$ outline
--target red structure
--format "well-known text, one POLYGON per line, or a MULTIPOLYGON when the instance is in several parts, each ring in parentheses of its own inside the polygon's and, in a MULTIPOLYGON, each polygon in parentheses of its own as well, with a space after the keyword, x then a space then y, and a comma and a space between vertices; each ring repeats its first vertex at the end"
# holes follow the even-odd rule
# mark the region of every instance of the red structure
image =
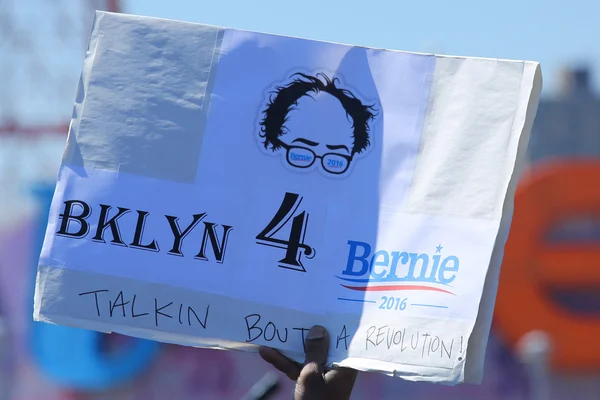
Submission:
POLYGON ((9 136, 23 138, 33 138, 45 135, 66 135, 69 119, 95 10, 120 11, 119 0, 0 0, 0 51, 3 55, 0 59, 0 79, 2 86, 0 93, 0 139, 9 136))
POLYGON ((88 43, 95 10, 117 12, 121 11, 119 0, 0 0, 0 187, 0 203, 5 206, 0 212, 0 222, 3 226, 10 225, 10 218, 16 218, 32 206, 27 195, 31 182, 54 181, 60 161, 60 155, 64 147, 83 62, 88 43))

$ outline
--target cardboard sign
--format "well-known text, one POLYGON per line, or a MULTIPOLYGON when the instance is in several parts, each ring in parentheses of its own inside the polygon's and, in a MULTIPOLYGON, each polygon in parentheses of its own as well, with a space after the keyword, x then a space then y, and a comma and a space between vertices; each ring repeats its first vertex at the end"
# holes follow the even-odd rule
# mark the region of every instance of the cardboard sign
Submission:
POLYGON ((330 363, 379 372, 408 379, 452 383, 480 380, 504 244, 510 222, 512 198, 538 101, 542 81, 538 63, 451 57, 370 49, 143 17, 98 13, 94 25, 38 269, 34 319, 43 321, 188 345, 256 351, 257 344, 272 346, 299 360, 303 359, 303 337, 312 325, 323 324, 331 334, 330 363))

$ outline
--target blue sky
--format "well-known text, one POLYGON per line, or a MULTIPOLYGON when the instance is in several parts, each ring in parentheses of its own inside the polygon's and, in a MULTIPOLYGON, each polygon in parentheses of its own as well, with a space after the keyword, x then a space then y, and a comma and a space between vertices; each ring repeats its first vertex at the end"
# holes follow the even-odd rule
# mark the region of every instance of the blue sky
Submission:
MULTIPOLYGON (((213 1, 187 0, 123 0, 123 12, 173 19, 351 44, 410 51, 469 56, 533 60, 542 63, 545 94, 552 94, 557 86, 559 72, 563 66, 588 64, 596 73, 600 66, 600 0, 500 0, 425 0, 409 2, 402 0, 306 0, 302 1, 276 0, 217 0, 213 1)), ((594 77, 595 86, 600 87, 600 78, 594 77)))

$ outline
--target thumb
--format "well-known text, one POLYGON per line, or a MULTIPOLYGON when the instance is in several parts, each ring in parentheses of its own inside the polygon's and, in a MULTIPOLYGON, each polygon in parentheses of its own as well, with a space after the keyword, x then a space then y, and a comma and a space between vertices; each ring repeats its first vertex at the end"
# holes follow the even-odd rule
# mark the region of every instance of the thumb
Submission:
POLYGON ((305 342, 305 364, 301 371, 296 384, 294 398, 297 400, 318 400, 325 399, 326 389, 324 378, 324 369, 327 362, 327 356, 329 344, 329 336, 324 327, 316 325, 312 327, 307 334, 305 342))
POLYGON ((323 326, 316 325, 311 328, 307 334, 305 342, 305 365, 313 363, 319 367, 321 373, 323 373, 325 365, 327 362, 329 343, 329 337, 328 333, 323 326))

